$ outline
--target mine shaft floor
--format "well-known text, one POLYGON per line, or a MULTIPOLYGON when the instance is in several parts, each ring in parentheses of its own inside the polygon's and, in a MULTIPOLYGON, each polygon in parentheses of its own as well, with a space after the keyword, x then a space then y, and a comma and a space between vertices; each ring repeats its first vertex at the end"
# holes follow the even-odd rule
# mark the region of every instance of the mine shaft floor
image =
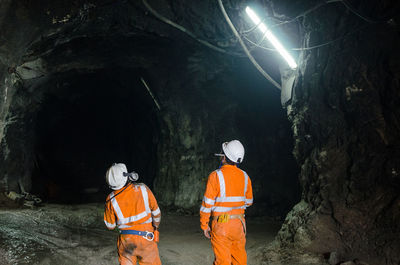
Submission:
MULTIPOLYGON (((88 265, 117 264, 116 241, 117 235, 116 231, 107 231, 103 222, 103 204, 67 205, 47 204, 36 209, 0 209, 0 265, 19 264, 66 265, 75 265, 84 264, 88 265)), ((160 229, 160 240, 159 247, 160 255, 163 265, 203 265, 212 264, 213 256, 209 240, 204 237, 199 227, 199 216, 180 216, 176 214, 163 213, 162 221, 160 229)), ((271 221, 267 218, 247 218, 248 228, 247 243, 248 265, 258 265, 262 247, 272 241, 280 226, 278 222, 271 221)))

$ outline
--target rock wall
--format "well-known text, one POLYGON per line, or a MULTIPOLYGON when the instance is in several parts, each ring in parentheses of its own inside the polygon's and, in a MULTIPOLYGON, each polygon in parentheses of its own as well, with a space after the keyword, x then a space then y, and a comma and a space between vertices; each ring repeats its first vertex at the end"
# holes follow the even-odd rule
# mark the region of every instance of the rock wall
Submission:
POLYGON ((226 56, 197 51, 188 57, 188 62, 181 66, 185 67, 174 72, 181 78, 169 75, 169 91, 176 91, 174 95, 168 98, 163 98, 165 110, 162 114, 162 136, 160 140, 158 166, 160 170, 155 183, 155 189, 162 201, 168 205, 190 208, 196 213, 202 198, 208 174, 219 167, 219 161, 213 154, 220 151, 222 142, 234 139, 240 139, 246 147, 246 158, 242 166, 252 178, 255 196, 258 204, 250 213, 283 216, 299 198, 299 192, 297 178, 297 167, 290 153, 291 145, 289 126, 279 105, 279 93, 265 86, 265 81, 256 73, 247 72, 250 65, 243 59, 234 60, 226 56))
MULTIPOLYGON (((233 40, 225 21, 221 19, 216 3, 211 2, 188 5, 183 1, 166 2, 162 1, 151 1, 151 5, 165 16, 184 25, 197 36, 207 39, 219 47, 219 51, 200 45, 197 40, 169 25, 149 13, 143 2, 131 1, 112 2, 108 1, 78 1, 72 2, 42 0, 34 3, 29 1, 2 1, 0 10, 0 36, 7 40, 0 48, 1 75, 2 81, 0 91, 3 95, 0 116, 1 124, 10 126, 0 126, 0 140, 3 145, 0 156, 0 169, 1 189, 19 190, 18 179, 28 191, 36 157, 33 142, 40 138, 35 128, 37 116, 47 102, 44 97, 47 92, 64 98, 71 97, 62 83, 79 76, 105 72, 117 73, 112 77, 128 86, 133 75, 142 75, 161 104, 161 110, 150 109, 157 114, 151 120, 159 137, 154 139, 149 152, 156 146, 157 158, 153 169, 143 173, 144 179, 154 183, 154 190, 160 201, 168 206, 181 207, 197 212, 208 174, 220 165, 212 154, 219 151, 222 142, 232 139, 241 139, 246 147, 247 153, 243 168, 252 176, 257 207, 253 207, 254 214, 284 215, 299 198, 298 169, 290 152, 291 146, 289 124, 279 105, 279 92, 273 90, 237 51, 237 42, 233 40), (116 74, 123 68, 128 74, 116 74)), ((234 8, 233 2, 227 7, 234 8)))
MULTIPOLYGON (((277 238, 277 244, 268 248, 265 258, 272 264, 321 264, 325 262, 336 264, 351 260, 359 264, 399 264, 400 206, 399 189, 400 185, 399 168, 399 113, 398 108, 399 96, 400 58, 399 53, 398 16, 392 11, 399 7, 395 1, 352 1, 350 8, 341 3, 321 5, 318 10, 299 19, 303 33, 303 45, 307 47, 323 43, 330 43, 323 47, 301 52, 301 62, 291 104, 286 106, 288 116, 291 121, 295 140, 294 153, 301 167, 300 180, 303 192, 302 201, 289 213, 277 238), (317 254, 314 258, 307 257, 306 252, 317 254)), ((310 1, 304 11, 316 6, 310 1)), ((288 3, 278 3, 283 6, 288 3)))

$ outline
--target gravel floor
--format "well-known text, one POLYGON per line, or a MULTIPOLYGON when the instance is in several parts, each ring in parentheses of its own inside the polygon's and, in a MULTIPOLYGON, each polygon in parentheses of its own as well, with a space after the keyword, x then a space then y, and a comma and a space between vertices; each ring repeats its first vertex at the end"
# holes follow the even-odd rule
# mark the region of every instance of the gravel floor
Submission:
MULTIPOLYGON (((65 265, 69 264, 73 265, 86 264, 100 265, 105 264, 118 264, 116 249, 116 243, 117 233, 113 231, 107 231, 103 223, 103 204, 65 205, 48 204, 36 209, 0 209, 0 265, 19 264, 65 265)), ((160 239, 159 248, 161 259, 164 265, 201 265, 212 264, 213 256, 209 240, 204 237, 199 227, 199 216, 180 216, 176 214, 164 214, 160 230, 160 239)), ((250 265, 260 264, 258 257, 264 245, 272 241, 279 228, 279 223, 271 221, 266 218, 248 218, 247 252, 250 265)))

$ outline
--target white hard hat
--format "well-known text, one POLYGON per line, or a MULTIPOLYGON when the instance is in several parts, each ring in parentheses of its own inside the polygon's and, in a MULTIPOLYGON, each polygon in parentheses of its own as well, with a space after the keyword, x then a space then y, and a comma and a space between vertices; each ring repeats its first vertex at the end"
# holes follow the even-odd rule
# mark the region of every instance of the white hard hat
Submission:
POLYGON ((244 148, 240 141, 236 140, 231 140, 233 141, 223 143, 222 145, 222 149, 227 158, 233 162, 237 163, 241 163, 243 160, 245 152, 244 148))
POLYGON ((117 190, 123 187, 126 183, 128 179, 128 177, 123 173, 127 173, 127 169, 125 164, 121 163, 115 163, 107 170, 106 175, 106 181, 110 188, 114 190, 117 190))

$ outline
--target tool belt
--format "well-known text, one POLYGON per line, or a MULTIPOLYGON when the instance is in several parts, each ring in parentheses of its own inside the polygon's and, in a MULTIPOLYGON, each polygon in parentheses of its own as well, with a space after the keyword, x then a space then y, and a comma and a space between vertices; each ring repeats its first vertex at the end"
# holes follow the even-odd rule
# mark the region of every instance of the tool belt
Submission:
POLYGON ((144 231, 130 230, 120 230, 120 234, 124 234, 137 235, 142 236, 144 238, 149 241, 153 241, 155 237, 153 232, 144 231))
POLYGON ((244 230, 245 236, 247 231, 246 226, 244 219, 245 215, 243 214, 237 214, 231 215, 224 213, 226 214, 224 214, 217 216, 212 216, 212 220, 217 220, 218 223, 226 223, 231 219, 239 219, 241 222, 244 230))

